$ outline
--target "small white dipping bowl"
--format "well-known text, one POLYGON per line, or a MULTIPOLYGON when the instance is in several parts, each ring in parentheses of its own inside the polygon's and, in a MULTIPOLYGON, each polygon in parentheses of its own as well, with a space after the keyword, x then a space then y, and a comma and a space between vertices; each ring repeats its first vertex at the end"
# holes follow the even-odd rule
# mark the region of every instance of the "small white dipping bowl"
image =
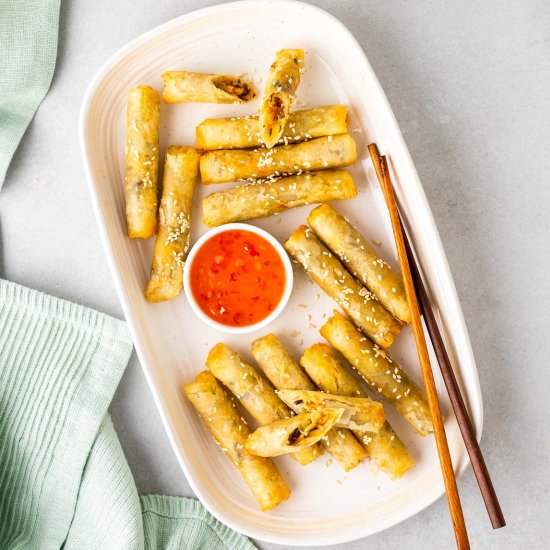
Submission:
POLYGON ((281 314, 288 302, 293 288, 293 272, 290 260, 282 245, 270 234, 264 230, 246 223, 231 223, 216 227, 203 234, 191 248, 184 266, 184 292, 193 311, 204 323, 217 330, 231 334, 244 334, 259 330, 265 327, 281 314), (198 252, 204 243, 215 235, 231 230, 247 231, 262 237, 273 246, 282 261, 285 271, 285 287, 283 295, 278 305, 267 317, 256 323, 239 327, 227 326, 212 319, 204 312, 194 298, 190 284, 190 274, 192 265, 198 252))

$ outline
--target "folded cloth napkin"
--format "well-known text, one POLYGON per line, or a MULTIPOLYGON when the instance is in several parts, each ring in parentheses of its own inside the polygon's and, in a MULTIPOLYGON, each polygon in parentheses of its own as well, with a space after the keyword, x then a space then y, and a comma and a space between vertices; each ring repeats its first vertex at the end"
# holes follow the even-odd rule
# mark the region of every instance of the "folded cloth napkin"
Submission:
POLYGON ((217 550, 226 549, 251 550, 255 548, 249 540, 217 521, 194 499, 160 496, 139 497, 107 410, 131 352, 132 345, 125 323, 84 307, 0 280, 0 549, 67 550, 200 549, 217 550))
POLYGON ((50 86, 55 66, 57 50, 60 0, 0 0, 0 187, 1 189, 11 159, 23 135, 35 112, 50 86))

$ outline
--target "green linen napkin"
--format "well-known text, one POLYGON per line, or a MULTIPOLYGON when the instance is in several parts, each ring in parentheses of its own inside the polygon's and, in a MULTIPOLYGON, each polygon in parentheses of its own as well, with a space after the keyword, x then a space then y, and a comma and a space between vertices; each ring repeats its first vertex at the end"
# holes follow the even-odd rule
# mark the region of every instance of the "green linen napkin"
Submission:
POLYGON ((0 0, 0 188, 1 188, 11 159, 30 121, 49 88, 55 67, 57 48, 60 0, 0 0))
POLYGON ((255 548, 249 540, 217 521, 194 499, 159 496, 139 497, 107 410, 131 352, 132 344, 125 323, 84 307, 0 280, 0 549, 75 550, 99 549, 103 550, 166 549, 251 550, 255 548))

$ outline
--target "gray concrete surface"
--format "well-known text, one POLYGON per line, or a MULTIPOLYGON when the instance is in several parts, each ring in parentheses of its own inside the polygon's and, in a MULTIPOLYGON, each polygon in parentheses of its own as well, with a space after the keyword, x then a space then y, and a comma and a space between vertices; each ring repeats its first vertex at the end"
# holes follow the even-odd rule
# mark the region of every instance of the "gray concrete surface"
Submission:
MULTIPOLYGON (((390 100, 426 190, 452 270, 477 359, 485 408, 484 449, 509 525, 499 532, 492 532, 471 470, 458 481, 473 549, 548 549, 550 498, 550 439, 547 428, 550 375, 548 370, 550 313, 549 213, 550 199, 550 4, 545 0, 504 0, 499 2, 318 0, 313 2, 339 17, 354 33, 366 52, 390 100)), ((77 136, 78 113, 83 93, 95 71, 112 53, 139 34, 178 15, 217 2, 172 0, 63 1, 59 55, 52 88, 19 147, 0 197, 0 275, 6 278, 122 317, 121 311, 99 240, 84 179, 77 136)), ((136 357, 133 356, 110 410, 140 492, 192 495, 172 452, 136 357)), ((406 522, 370 538, 333 548, 365 549, 386 548, 440 549, 454 547, 446 503, 443 499, 406 522)), ((271 549, 274 545, 260 544, 260 548, 271 549)))

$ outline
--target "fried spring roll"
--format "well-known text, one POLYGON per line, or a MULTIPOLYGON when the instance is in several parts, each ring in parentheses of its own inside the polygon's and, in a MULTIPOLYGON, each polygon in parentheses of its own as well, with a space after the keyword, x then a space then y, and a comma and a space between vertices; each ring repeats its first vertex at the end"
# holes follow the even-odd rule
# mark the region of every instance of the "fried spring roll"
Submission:
POLYGON ((400 366, 390 358, 389 354, 374 344, 367 338, 347 319, 336 311, 320 330, 321 334, 339 351, 373 388, 383 398, 394 406, 416 430, 419 434, 423 436, 433 432, 433 425, 427 402, 422 391, 416 383, 412 381, 400 366))
MULTIPOLYGON (((365 397, 366 393, 352 375, 340 362, 329 347, 324 344, 316 344, 305 350, 300 362, 312 379, 322 391, 347 396, 365 397)), ((392 479, 398 479, 414 466, 414 460, 387 420, 378 432, 357 431, 356 434, 364 444, 369 457, 392 479)))
MULTIPOLYGON (((316 390, 316 387, 304 371, 284 347, 277 337, 271 333, 252 342, 251 349, 254 357, 272 384, 280 390, 316 390)), ((365 450, 349 429, 332 429, 322 438, 321 443, 347 472, 357 466, 367 454, 365 450)))
POLYGON ((359 328, 384 348, 391 346, 395 337, 401 331, 401 324, 381 305, 373 294, 365 288, 355 279, 351 275, 337 258, 317 239, 312 231, 307 226, 299 226, 284 244, 286 250, 318 285, 345 310, 359 328))
MULTIPOLYGON (((206 151, 220 149, 241 149, 261 146, 258 115, 241 117, 206 119, 196 127, 196 147, 206 151)), ((287 124, 280 139, 277 143, 286 145, 293 142, 305 141, 313 138, 346 133, 348 108, 344 105, 333 105, 297 111, 290 113, 287 124)))
POLYGON ((254 98, 256 94, 252 84, 238 77, 225 74, 207 74, 182 71, 168 71, 163 74, 164 88, 162 96, 163 100, 168 103, 201 102, 227 104, 247 102, 254 98))
POLYGON ((378 255, 356 229, 342 216, 327 204, 323 204, 311 211, 308 217, 308 223, 323 243, 336 254, 353 275, 357 279, 373 292, 385 308, 403 323, 409 324, 411 320, 410 310, 401 278, 378 255))
POLYGON ((315 391, 317 389, 311 380, 284 346, 280 340, 274 334, 270 333, 253 341, 251 345, 251 351, 256 361, 266 376, 277 389, 282 390, 298 389, 315 391))
POLYGON ((214 438, 224 452, 237 468, 254 495, 263 511, 272 509, 281 502, 289 498, 291 492, 274 462, 267 458, 259 457, 248 452, 244 447, 250 431, 246 423, 242 420, 220 384, 211 373, 205 371, 197 375, 195 382, 184 385, 184 390, 188 398, 199 414, 214 438))
MULTIPOLYGON (((221 382, 227 386, 260 425, 270 424, 277 420, 288 418, 293 414, 289 407, 280 400, 270 383, 264 378, 252 367, 246 364, 238 354, 223 343, 219 343, 210 351, 205 364, 221 382)), ((299 451, 290 455, 302 465, 306 465, 322 454, 323 449, 316 445, 299 451)))
POLYGON ((200 165, 202 184, 210 184, 230 182, 253 178, 263 178, 275 176, 282 176, 327 168, 335 168, 354 164, 357 158, 355 142, 348 133, 340 135, 321 137, 297 144, 277 146, 271 149, 241 150, 220 150, 210 151, 202 155, 200 165))
POLYGON ((163 179, 163 189, 161 202, 159 210, 159 227, 154 249, 151 276, 145 293, 147 301, 156 302, 168 300, 178 295, 183 285, 183 269, 189 246, 190 219, 192 204, 193 194, 198 175, 199 160, 200 156, 193 147, 170 146, 166 155, 163 179))
POLYGON ((259 428, 249 436, 244 446, 250 453, 265 457, 272 457, 295 452, 309 447, 320 441, 326 434, 339 420, 344 409, 333 409, 329 408, 305 413, 277 421, 259 428))
POLYGON ((301 74, 304 69, 304 52, 300 49, 285 49, 277 52, 275 62, 271 65, 265 89, 260 108, 259 121, 261 139, 269 149, 274 146, 280 138, 286 125, 294 98, 301 79, 301 74))
POLYGON ((159 144, 160 102, 159 94, 153 89, 147 86, 139 86, 130 90, 127 103, 127 139, 125 151, 126 174, 125 179, 125 195, 127 226, 127 230, 129 238, 148 238, 155 234, 157 229, 157 191, 159 144))
POLYGON ((271 182, 247 184, 211 194, 204 198, 202 202, 203 214, 203 222, 209 227, 214 227, 226 223, 246 220, 273 215, 291 208, 323 201, 353 198, 358 194, 351 175, 345 171, 328 170, 286 177, 271 182))
POLYGON ((277 394, 291 409, 298 414, 310 411, 327 408, 344 410, 342 416, 335 426, 355 430, 376 432, 383 426, 385 419, 383 405, 366 397, 360 397, 340 396, 317 391, 293 390, 278 390, 277 394))

